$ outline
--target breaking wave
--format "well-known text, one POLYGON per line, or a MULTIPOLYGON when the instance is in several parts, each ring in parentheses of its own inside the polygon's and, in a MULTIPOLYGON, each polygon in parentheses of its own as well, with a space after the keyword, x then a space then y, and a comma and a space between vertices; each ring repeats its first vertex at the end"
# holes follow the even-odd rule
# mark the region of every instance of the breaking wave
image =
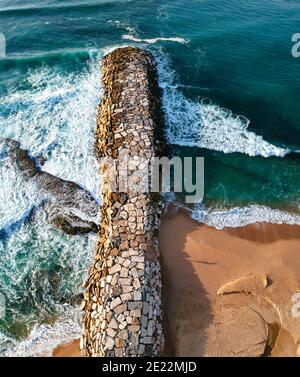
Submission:
MULTIPOLYGON (((0 323, 0 355, 28 356, 51 353, 52 349, 62 342, 78 338, 81 329, 74 318, 82 290, 81 286, 85 276, 93 260, 96 242, 96 235, 69 236, 52 228, 48 223, 43 210, 34 211, 28 219, 28 214, 39 205, 38 200, 39 195, 29 183, 25 185, 21 176, 11 163, 1 143, 0 148, 0 292, 6 299, 6 316, 0 323)), ((61 72, 58 67, 51 67, 46 64, 39 68, 31 69, 8 95, 1 98, 0 113, 0 137, 10 137, 19 141, 22 147, 30 151, 33 157, 42 158, 45 162, 42 169, 63 179, 73 181, 90 191, 95 197, 100 198, 100 176, 96 159, 94 155, 94 136, 96 125, 96 109, 101 96, 101 81, 99 66, 102 55, 111 49, 105 49, 95 56, 91 56, 86 68, 77 73, 61 72)))
POLYGON ((182 146, 205 148, 218 151, 225 153, 232 153, 237 152, 246 154, 250 156, 259 156, 268 157, 272 156, 283 157, 290 152, 289 150, 272 144, 264 140, 262 136, 256 134, 248 129, 250 122, 248 119, 242 116, 233 114, 230 110, 221 107, 207 100, 194 101, 184 96, 180 89, 180 85, 177 81, 175 73, 171 68, 169 58, 156 52, 155 56, 158 63, 158 67, 160 84, 163 90, 163 105, 167 124, 166 135, 169 143, 182 146))
POLYGON ((31 151, 33 157, 43 157, 46 161, 42 169, 65 180, 71 180, 86 188, 96 196, 99 196, 99 178, 97 171, 96 159, 93 152, 96 110, 101 94, 101 87, 99 75, 99 59, 93 59, 85 72, 77 73, 63 74, 56 69, 46 66, 30 71, 22 84, 25 90, 15 90, 6 97, 2 97, 1 106, 0 122, 1 136, 16 139, 21 143, 21 147, 31 151))
POLYGON ((35 214, 34 221, 25 222, 12 232, 2 231, 0 242, 0 285, 1 293, 6 299, 6 318, 0 328, 0 355, 6 354, 8 350, 12 356, 16 350, 16 355, 25 356, 35 355, 38 350, 45 352, 47 346, 49 351, 55 346, 65 340, 77 338, 79 334, 78 326, 73 319, 82 291, 81 287, 88 270, 92 263, 97 237, 96 235, 83 235, 69 236, 52 228, 47 222, 46 215, 42 210, 35 214), (11 324, 16 324, 20 330, 11 332, 11 324))
POLYGON ((126 40, 135 41, 133 42, 143 43, 152 44, 156 43, 160 41, 169 41, 178 43, 183 44, 188 44, 189 42, 188 40, 180 37, 165 37, 149 38, 145 38, 143 39, 130 34, 124 34, 123 36, 122 34, 122 39, 126 40))
MULTIPOLYGON (((0 179, 1 183, 0 200, 0 260, 0 291, 7 299, 7 308, 11 322, 21 324, 26 330, 26 336, 13 336, 8 324, 0 328, 0 354, 10 356, 25 356, 48 355, 58 345, 72 340, 80 335, 76 304, 69 303, 80 293, 83 278, 92 262, 97 236, 67 236, 53 229, 46 221, 42 211, 35 214, 35 222, 23 222, 13 231, 7 229, 36 205, 36 193, 30 189, 25 193, 18 172, 11 169, 5 155, 0 152, 0 179), (30 308, 30 314, 24 312, 23 307, 30 308)), ((101 96, 99 66, 101 57, 114 48, 109 48, 100 52, 97 57, 92 57, 86 70, 79 73, 63 74, 55 68, 46 66, 30 71, 18 88, 2 99, 0 110, 0 136, 13 138, 20 141, 22 148, 30 150, 34 157, 42 157, 46 161, 42 169, 65 180, 71 180, 84 187, 98 198, 100 193, 98 167, 93 151, 96 113, 96 108, 101 96)), ((166 115, 168 140, 172 144, 194 146, 218 150, 227 153, 238 152, 250 155, 273 156, 284 156, 289 150, 272 145, 259 136, 248 130, 249 121, 211 103, 190 100, 184 96, 166 57, 156 53, 160 78, 160 85, 164 89, 163 104, 166 115)), ((282 211, 260 206, 242 207, 229 210, 207 210, 195 207, 192 215, 194 219, 218 228, 242 226, 256 222, 264 221, 275 223, 300 224, 300 217, 282 211)), ((145 43, 156 43, 145 40, 140 40, 145 43)))
POLYGON ((204 223, 217 229, 222 229, 228 227, 241 227, 260 222, 266 222, 274 224, 281 224, 300 225, 300 215, 295 214, 277 209, 273 209, 266 206, 253 205, 245 207, 237 207, 230 209, 213 209, 211 210, 195 206, 192 212, 192 218, 200 222, 204 223))
POLYGON ((127 32, 126 34, 122 34, 121 39, 126 40, 138 43, 149 44, 154 44, 161 41, 173 42, 181 44, 188 44, 190 41, 184 38, 176 36, 174 37, 165 37, 145 38, 141 38, 139 35, 139 30, 136 29, 136 27, 132 26, 129 22, 116 20, 111 19, 111 20, 106 21, 110 24, 113 25, 117 28, 127 32))
POLYGON ((59 345, 66 344, 80 337, 81 333, 81 326, 79 320, 79 311, 73 307, 66 305, 65 310, 61 317, 52 325, 48 324, 36 325, 32 330, 29 336, 24 340, 18 343, 15 342, 11 339, 3 337, 0 341, 0 348, 2 343, 3 353, 5 357, 35 357, 40 356, 47 357, 51 357, 54 349, 59 345))
POLYGON ((3 228, 9 228, 13 224, 21 220, 32 208, 37 203, 38 197, 36 191, 29 181, 25 191, 23 187, 23 180, 21 176, 14 166, 12 166, 10 159, 5 156, 5 149, 2 143, 0 141, 0 182, 1 186, 0 195, 0 230, 3 228))

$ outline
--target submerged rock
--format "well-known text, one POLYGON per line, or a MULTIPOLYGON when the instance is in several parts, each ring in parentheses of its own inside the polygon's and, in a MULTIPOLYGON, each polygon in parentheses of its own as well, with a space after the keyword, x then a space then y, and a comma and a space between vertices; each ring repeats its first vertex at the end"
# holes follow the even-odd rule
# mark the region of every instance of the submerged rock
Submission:
POLYGON ((5 152, 10 159, 12 164, 17 167, 24 179, 25 183, 29 182, 35 186, 43 202, 43 208, 47 214, 48 220, 52 225, 68 234, 86 233, 98 231, 99 219, 98 220, 99 210, 99 206, 97 202, 89 192, 73 182, 64 180, 41 170, 37 161, 29 156, 29 152, 21 148, 20 143, 14 140, 0 138, 0 141, 5 143, 6 148, 5 152))

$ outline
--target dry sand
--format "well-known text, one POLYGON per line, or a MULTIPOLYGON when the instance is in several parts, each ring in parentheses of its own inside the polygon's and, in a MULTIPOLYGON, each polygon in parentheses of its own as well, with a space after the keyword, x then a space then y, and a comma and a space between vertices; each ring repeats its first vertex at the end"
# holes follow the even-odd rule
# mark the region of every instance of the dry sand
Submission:
POLYGON ((161 227, 160 248, 162 256, 164 299, 165 309, 164 316, 166 340, 165 351, 167 355, 186 356, 257 356, 261 355, 284 356, 296 355, 300 342, 300 319, 293 316, 291 310, 293 306, 292 296, 300 290, 300 226, 276 225, 263 223, 251 225, 241 228, 230 228, 218 230, 192 220, 189 214, 182 210, 173 211, 165 217, 161 227))
MULTIPOLYGON (((294 318, 291 309, 296 304, 292 300, 293 295, 300 290, 300 226, 278 225, 262 223, 251 225, 241 228, 229 228, 218 230, 192 220, 186 211, 173 208, 164 218, 161 226, 160 247, 162 258, 163 282, 164 322, 166 342, 165 355, 186 356, 295 356, 300 350, 300 317, 294 318)), ((77 340, 70 344, 60 346, 52 352, 54 356, 80 356, 79 341, 77 340)))

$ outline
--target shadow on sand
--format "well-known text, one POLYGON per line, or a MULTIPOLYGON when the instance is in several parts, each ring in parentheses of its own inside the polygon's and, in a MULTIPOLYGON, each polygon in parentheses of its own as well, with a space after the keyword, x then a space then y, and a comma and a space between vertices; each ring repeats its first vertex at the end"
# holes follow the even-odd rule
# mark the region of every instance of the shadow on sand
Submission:
POLYGON ((162 276, 163 288, 162 292, 163 304, 163 319, 164 327, 165 345, 163 356, 203 356, 206 342, 205 330, 212 320, 212 316, 209 299, 203 286, 193 267, 193 263, 201 263, 210 265, 210 261, 192 261, 185 250, 188 235, 196 229, 197 225, 188 220, 183 228, 177 221, 175 210, 168 212, 164 217, 161 225, 160 234, 160 243, 162 270, 162 276))

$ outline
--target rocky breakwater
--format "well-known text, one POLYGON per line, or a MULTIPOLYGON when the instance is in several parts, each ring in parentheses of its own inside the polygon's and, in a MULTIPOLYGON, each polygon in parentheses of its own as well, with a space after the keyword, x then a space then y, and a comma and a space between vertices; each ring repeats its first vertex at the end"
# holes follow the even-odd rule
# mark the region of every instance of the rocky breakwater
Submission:
MULTIPOLYGON (((95 261, 85 286, 86 290, 82 307, 85 311, 83 322, 83 333, 81 341, 81 348, 87 356, 152 356, 159 355, 163 344, 161 301, 161 277, 159 257, 158 240, 162 204, 157 193, 142 193, 129 187, 124 193, 103 188, 103 197, 102 217, 95 261)), ((110 157, 118 160, 125 150, 131 161, 142 157, 149 159, 162 153, 162 139, 163 119, 160 107, 160 91, 158 86, 155 62, 150 53, 136 48, 127 47, 116 50, 105 57, 102 64, 104 95, 98 110, 96 146, 99 157, 110 157)), ((112 173, 102 168, 104 188, 112 173)), ((140 166, 138 161, 137 166, 131 166, 127 172, 130 177, 140 166)), ((118 175, 115 180, 120 183, 118 175)))

